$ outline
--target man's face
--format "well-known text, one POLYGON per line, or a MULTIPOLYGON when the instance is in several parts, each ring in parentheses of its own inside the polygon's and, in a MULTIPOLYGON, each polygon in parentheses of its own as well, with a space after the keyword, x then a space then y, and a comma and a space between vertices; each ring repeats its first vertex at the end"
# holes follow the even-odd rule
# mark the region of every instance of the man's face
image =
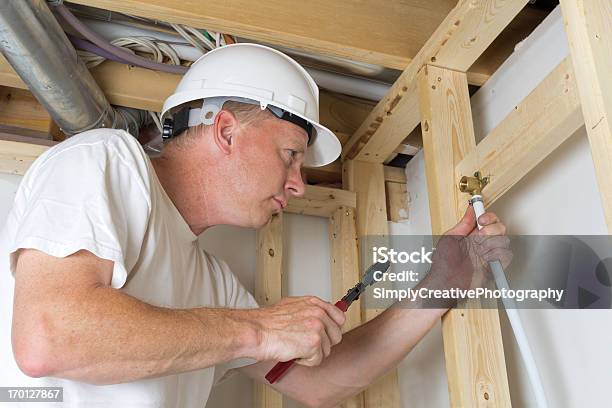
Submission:
POLYGON ((307 133, 298 126, 286 121, 278 119, 269 114, 267 118, 256 124, 244 127, 234 147, 238 155, 238 172, 239 176, 234 185, 237 196, 234 202, 239 212, 240 225, 250 227, 258 228, 266 224, 273 214, 281 212, 286 206, 291 197, 304 195, 304 185, 300 172, 307 146, 307 133))

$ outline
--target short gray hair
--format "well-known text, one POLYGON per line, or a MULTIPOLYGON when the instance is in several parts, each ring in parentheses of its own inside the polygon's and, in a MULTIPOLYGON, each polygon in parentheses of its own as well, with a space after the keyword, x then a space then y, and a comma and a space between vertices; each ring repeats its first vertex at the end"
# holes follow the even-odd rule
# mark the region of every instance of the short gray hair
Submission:
MULTIPOLYGON (((255 105, 236 101, 227 101, 222 105, 222 110, 226 110, 231 112, 236 116, 239 121, 241 126, 250 126, 260 122, 266 118, 266 110, 262 110, 259 104, 255 105)), ((169 142, 175 144, 179 147, 184 147, 189 146, 191 142, 195 140, 204 130, 208 125, 200 124, 195 126, 190 127, 180 134, 171 139, 169 142)))

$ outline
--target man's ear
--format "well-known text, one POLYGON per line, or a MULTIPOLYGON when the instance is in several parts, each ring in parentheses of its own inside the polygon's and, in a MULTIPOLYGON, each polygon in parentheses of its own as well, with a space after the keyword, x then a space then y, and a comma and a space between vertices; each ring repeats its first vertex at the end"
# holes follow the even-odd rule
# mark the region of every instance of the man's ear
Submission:
POLYGON ((216 145, 224 154, 230 154, 234 144, 239 128, 239 123, 237 118, 232 112, 225 110, 221 110, 217 113, 213 127, 213 137, 216 145))

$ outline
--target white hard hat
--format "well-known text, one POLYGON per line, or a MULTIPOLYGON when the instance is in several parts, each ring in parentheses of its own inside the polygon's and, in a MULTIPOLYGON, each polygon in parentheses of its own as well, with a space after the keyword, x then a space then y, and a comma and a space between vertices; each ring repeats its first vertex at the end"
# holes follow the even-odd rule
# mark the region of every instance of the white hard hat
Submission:
POLYGON ((194 101, 204 99, 202 109, 191 109, 189 113, 188 126, 213 123, 216 115, 225 101, 232 100, 259 104, 262 109, 269 108, 276 115, 307 129, 312 126, 308 148, 305 155, 304 165, 308 167, 317 167, 333 162, 341 153, 341 144, 333 133, 319 123, 319 90, 311 76, 295 61, 283 53, 268 47, 256 44, 242 43, 224 46, 208 52, 193 63, 178 85, 175 92, 165 100, 162 112, 162 123, 173 116, 181 105, 194 101))

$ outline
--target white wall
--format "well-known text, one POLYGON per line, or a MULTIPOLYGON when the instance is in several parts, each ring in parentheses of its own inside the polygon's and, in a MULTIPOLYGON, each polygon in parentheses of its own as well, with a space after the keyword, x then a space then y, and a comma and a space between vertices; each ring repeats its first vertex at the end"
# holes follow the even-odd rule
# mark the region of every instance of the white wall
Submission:
MULTIPOLYGON (((612 380, 612 310, 519 310, 540 371, 550 407, 612 406, 612 396, 607 389, 612 380)), ((608 234, 596 182, 586 131, 582 128, 561 146, 522 181, 498 201, 492 208, 508 225, 510 234, 592 235, 608 234), (571 197, 581 197, 577 201, 571 197)), ((533 406, 530 384, 524 375, 525 371, 508 323, 504 318, 502 325, 512 400, 516 405, 528 407, 533 406)))

